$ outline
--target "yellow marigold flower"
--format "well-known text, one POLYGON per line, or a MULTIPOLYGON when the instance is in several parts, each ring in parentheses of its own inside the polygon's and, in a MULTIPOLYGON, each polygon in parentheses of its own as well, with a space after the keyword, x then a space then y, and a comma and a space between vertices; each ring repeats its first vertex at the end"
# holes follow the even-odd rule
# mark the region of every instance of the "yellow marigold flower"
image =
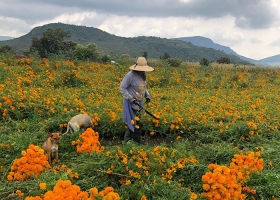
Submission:
POLYGON ((98 190, 95 186, 94 188, 92 188, 88 191, 92 194, 97 195, 98 194, 98 190))
POLYGON ((140 118, 136 116, 133 118, 137 121, 140 121, 140 118))
POLYGON ((140 128, 139 125, 136 125, 135 128, 138 129, 140 128))
POLYGON ((10 182, 11 181, 13 180, 13 176, 12 175, 8 175, 7 178, 10 182))
POLYGON ((24 196, 24 192, 23 194, 20 190, 16 190, 16 192, 18 196, 19 197, 20 197, 24 196))
POLYGON ((134 124, 134 120, 131 120, 131 124, 134 124))
POLYGON ((42 182, 44 183, 40 183, 39 186, 41 190, 46 190, 46 183, 42 182))
POLYGON ((44 150, 42 149, 40 149, 38 150, 39 154, 44 154, 44 150))
POLYGON ((193 192, 192 191, 190 198, 190 200, 194 200, 197 199, 197 195, 193 192))

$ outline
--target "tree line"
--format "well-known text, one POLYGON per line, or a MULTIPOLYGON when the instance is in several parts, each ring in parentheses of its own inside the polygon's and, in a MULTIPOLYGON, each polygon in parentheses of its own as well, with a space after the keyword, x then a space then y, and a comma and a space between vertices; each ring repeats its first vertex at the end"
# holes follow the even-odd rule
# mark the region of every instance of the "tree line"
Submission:
MULTIPOLYGON (((90 43, 85 46, 72 41, 67 39, 71 37, 70 31, 66 31, 61 28, 51 29, 53 28, 48 28, 43 34, 42 38, 32 38, 32 43, 29 49, 24 51, 23 54, 26 56, 36 55, 42 58, 60 57, 68 59, 77 60, 89 61, 104 62, 108 62, 111 60, 111 56, 107 54, 102 54, 102 52, 95 43, 90 43)), ((159 59, 166 61, 169 65, 175 67, 179 67, 182 61, 181 59, 177 58, 171 58, 167 52, 162 55, 159 59)), ((0 54, 14 54, 12 47, 6 45, 1 47, 0 48, 0 54)), ((221 57, 215 62, 221 63, 230 64, 231 62, 229 58, 225 57, 221 57)), ((208 66, 211 62, 204 58, 199 63, 204 66, 208 66)), ((148 54, 147 52, 143 52, 143 56, 147 58, 148 54)))

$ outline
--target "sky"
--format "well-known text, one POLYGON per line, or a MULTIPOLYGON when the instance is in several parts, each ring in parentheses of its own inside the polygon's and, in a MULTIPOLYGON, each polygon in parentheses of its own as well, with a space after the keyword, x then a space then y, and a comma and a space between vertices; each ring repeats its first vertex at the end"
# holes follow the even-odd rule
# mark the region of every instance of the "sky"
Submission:
POLYGON ((172 38, 198 36, 206 37, 218 44, 229 47, 238 54, 249 58, 257 60, 280 54, 280 0, 0 0, 0 36, 19 37, 29 33, 34 27, 41 26, 46 24, 59 22, 67 24, 80 25, 97 28, 111 34, 123 37, 154 36, 162 38, 172 38))

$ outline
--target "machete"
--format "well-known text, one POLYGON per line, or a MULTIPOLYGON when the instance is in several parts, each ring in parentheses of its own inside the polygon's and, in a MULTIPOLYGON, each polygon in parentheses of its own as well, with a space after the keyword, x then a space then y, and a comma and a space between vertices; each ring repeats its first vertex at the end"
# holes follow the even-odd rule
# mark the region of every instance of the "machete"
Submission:
POLYGON ((159 118, 155 116, 151 113, 138 103, 134 103, 137 104, 140 108, 141 109, 142 109, 148 114, 154 118, 158 120, 159 120, 159 118))

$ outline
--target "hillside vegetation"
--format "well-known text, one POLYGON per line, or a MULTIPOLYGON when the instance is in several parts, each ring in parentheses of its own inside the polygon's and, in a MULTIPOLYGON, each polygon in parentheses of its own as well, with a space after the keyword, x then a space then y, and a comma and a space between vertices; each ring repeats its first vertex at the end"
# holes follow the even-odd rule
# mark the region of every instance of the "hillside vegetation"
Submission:
POLYGON ((143 55, 143 52, 147 52, 150 58, 158 58, 167 52, 171 57, 175 57, 185 61, 198 62, 204 57, 210 61, 215 61, 222 57, 228 57, 231 61, 231 62, 236 64, 247 63, 247 61, 242 60, 236 56, 226 54, 226 53, 209 48, 199 47, 195 46, 188 42, 181 41, 156 37, 145 37, 143 36, 128 38, 116 36, 103 31, 96 28, 58 23, 54 23, 48 24, 33 29, 27 34, 15 39, 6 41, 0 41, 0 47, 9 44, 17 54, 22 54, 23 51, 29 49, 33 38, 41 38, 44 32, 49 28, 53 29, 60 28, 66 31, 69 31, 71 35, 70 40, 83 45, 86 45, 90 43, 94 43, 101 49, 104 54, 109 54, 112 58, 126 54, 132 57, 137 57, 143 55))
POLYGON ((155 68, 154 72, 147 73, 148 85, 152 100, 145 108, 161 119, 156 120, 143 112, 140 120, 142 124, 142 145, 137 145, 132 142, 121 143, 127 125, 122 122, 122 97, 119 91, 119 86, 123 77, 129 70, 130 63, 116 65, 55 59, 46 59, 1 57, 0 62, 0 182, 0 199, 46 200, 51 199, 93 199, 191 199, 280 199, 279 159, 280 155, 278 148, 280 144, 279 128, 280 124, 279 104, 280 84, 280 72, 278 68, 267 68, 230 65, 221 65, 214 63, 207 67, 203 67, 193 62, 183 62, 180 67, 174 68, 159 60, 148 60, 150 66, 155 68), (62 136, 59 146, 59 161, 49 165, 41 147, 49 132, 65 132, 67 123, 70 118, 79 113, 89 113, 95 126, 86 130, 62 136))

